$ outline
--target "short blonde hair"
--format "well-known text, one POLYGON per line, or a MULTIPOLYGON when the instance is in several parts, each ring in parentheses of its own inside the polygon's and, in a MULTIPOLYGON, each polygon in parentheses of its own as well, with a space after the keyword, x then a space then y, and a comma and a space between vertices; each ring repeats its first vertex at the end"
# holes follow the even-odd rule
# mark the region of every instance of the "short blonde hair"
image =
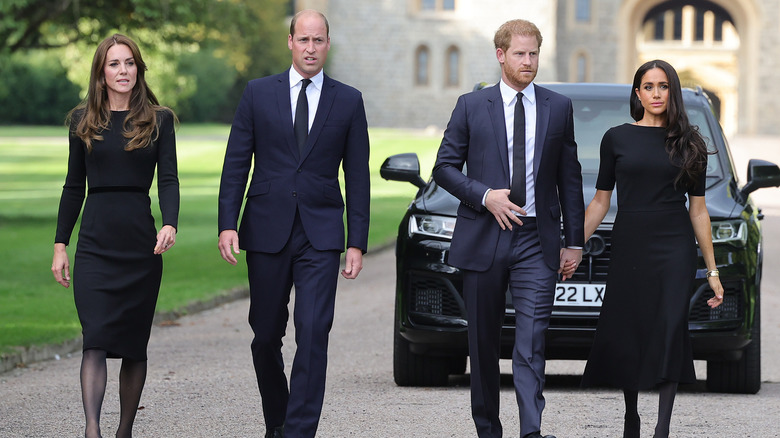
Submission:
POLYGON ((504 23, 496 32, 494 39, 494 44, 496 49, 501 49, 506 52, 509 48, 513 35, 528 36, 532 36, 536 38, 538 43, 538 47, 541 47, 543 38, 538 28, 530 21, 519 19, 515 19, 504 23))

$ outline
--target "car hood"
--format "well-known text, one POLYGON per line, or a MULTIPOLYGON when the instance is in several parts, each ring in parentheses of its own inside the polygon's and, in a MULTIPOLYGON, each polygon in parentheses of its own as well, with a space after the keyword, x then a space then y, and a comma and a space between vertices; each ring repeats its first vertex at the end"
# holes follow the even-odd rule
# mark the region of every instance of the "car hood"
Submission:
MULTIPOLYGON (((410 206, 411 213, 424 213, 456 217, 459 204, 457 199, 439 186, 432 180, 410 206)), ((727 181, 723 181, 707 188, 706 197, 708 209, 712 219, 726 219, 741 214, 740 204, 734 200, 732 193, 734 189, 730 187, 727 181)), ((598 174, 585 172, 583 176, 583 196, 586 207, 596 192, 595 186, 598 174)), ((611 199, 611 205, 603 223, 614 223, 617 210, 617 196, 613 195, 611 199)))

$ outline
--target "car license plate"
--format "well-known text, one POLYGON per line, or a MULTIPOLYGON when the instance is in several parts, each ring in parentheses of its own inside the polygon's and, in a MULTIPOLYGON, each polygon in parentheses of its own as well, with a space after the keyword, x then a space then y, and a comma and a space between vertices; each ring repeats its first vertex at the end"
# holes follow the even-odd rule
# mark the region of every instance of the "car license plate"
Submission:
POLYGON ((563 283, 557 283, 555 291, 555 295, 554 306, 584 306, 601 307, 605 293, 605 284, 585 284, 563 283))

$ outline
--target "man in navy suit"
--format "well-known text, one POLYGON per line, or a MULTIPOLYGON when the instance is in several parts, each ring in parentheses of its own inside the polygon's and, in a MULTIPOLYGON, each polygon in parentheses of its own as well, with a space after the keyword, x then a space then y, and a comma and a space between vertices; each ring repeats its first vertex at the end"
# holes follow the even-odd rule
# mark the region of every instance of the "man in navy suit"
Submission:
POLYGON ((292 68, 284 73, 249 81, 237 109, 226 149, 219 196, 219 248, 222 258, 235 266, 239 248, 246 251, 250 292, 249 322, 254 332, 252 352, 267 430, 266 437, 310 438, 315 436, 324 397, 328 336, 332 323, 340 257, 345 245, 343 217, 345 206, 338 179, 339 167, 343 166, 346 197, 347 232, 344 278, 355 279, 362 268, 362 257, 367 247, 369 220, 369 143, 364 105, 360 91, 325 76, 322 71, 330 45, 328 20, 318 11, 306 10, 295 15, 291 22, 288 46, 292 53, 292 68), (288 317, 287 307, 293 284, 295 288, 294 316, 296 349, 288 388, 281 350, 288 317), (236 231, 251 164, 254 168, 241 220, 240 233, 236 231))
POLYGON ((542 36, 535 25, 525 20, 514 20, 503 24, 496 33, 494 42, 502 76, 498 85, 460 96, 444 134, 433 173, 436 183, 461 200, 447 262, 463 271, 463 291, 467 309, 471 383, 472 414, 479 437, 502 437, 502 427, 499 417, 499 344, 508 286, 515 309, 516 325, 512 366, 522 437, 541 438, 541 417, 545 402, 542 393, 545 380, 545 336, 552 310, 557 273, 562 273, 564 280, 572 275, 580 261, 584 237, 584 207, 580 165, 577 156, 571 100, 534 84, 542 36), (564 223, 565 249, 560 249, 561 215, 564 223), (465 162, 467 174, 462 172, 465 162))

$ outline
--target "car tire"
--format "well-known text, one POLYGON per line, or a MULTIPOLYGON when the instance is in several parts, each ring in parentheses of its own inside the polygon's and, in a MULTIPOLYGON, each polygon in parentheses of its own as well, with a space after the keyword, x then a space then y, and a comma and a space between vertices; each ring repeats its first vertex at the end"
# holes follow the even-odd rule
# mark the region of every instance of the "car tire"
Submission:
POLYGON ((761 326, 760 293, 756 297, 754 322, 751 331, 751 342, 744 350, 741 358, 736 361, 719 361, 711 360, 707 362, 707 390, 713 392, 732 393, 755 394, 760 390, 761 384, 761 326))
POLYGON ((410 351, 409 342, 400 334, 399 327, 399 323, 396 318, 394 335, 393 368, 394 381, 399 386, 445 386, 448 382, 448 376, 450 372, 450 365, 449 358, 445 357, 428 356, 416 354, 410 351))

